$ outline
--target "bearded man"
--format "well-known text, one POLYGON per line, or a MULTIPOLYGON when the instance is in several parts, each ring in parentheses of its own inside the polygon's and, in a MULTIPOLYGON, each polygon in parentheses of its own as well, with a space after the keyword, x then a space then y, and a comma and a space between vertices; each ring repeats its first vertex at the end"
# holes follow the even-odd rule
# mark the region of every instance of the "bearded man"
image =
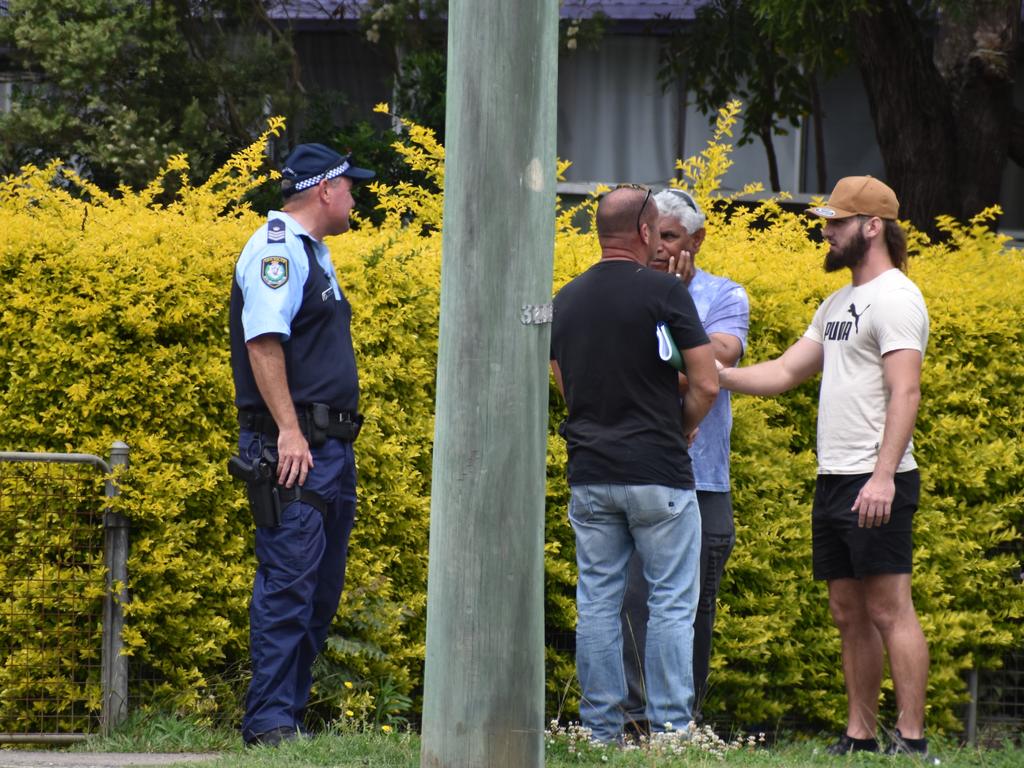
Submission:
POLYGON ((749 367, 720 369, 721 388, 754 395, 772 395, 787 391, 822 371, 817 428, 818 473, 812 515, 814 577, 828 582, 830 610, 841 637, 843 670, 848 698, 847 728, 827 751, 832 754, 880 750, 876 737, 878 706, 886 652, 895 688, 897 716, 887 753, 928 754, 923 723, 929 652, 911 597, 912 523, 919 501, 920 478, 912 452, 912 435, 919 403, 922 362, 930 324, 922 294, 906 275, 906 238, 897 221, 898 203, 895 193, 880 180, 864 176, 840 179, 826 204, 808 211, 826 220, 822 234, 830 247, 823 266, 828 273, 849 268, 853 280, 821 303, 806 333, 778 358, 749 367))

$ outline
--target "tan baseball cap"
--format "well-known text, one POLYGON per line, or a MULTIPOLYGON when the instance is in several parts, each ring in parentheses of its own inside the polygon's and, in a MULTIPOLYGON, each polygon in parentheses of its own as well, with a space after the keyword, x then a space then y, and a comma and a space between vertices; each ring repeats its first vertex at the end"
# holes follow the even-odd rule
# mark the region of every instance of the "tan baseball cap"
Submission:
POLYGON ((875 216, 884 219, 894 220, 898 218, 899 203, 893 190, 881 181, 870 176, 852 176, 839 179, 826 204, 809 208, 809 213, 828 219, 838 219, 851 217, 857 215, 875 216))

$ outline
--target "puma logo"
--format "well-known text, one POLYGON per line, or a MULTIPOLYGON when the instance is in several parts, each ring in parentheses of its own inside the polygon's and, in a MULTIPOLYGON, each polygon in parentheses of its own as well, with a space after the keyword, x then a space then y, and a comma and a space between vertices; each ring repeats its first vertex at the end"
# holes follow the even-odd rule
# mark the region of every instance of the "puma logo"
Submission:
POLYGON ((857 311, 854 303, 851 303, 848 310, 849 314, 853 315, 855 326, 855 333, 859 333, 859 319, 867 310, 872 305, 867 305, 864 310, 859 313, 857 311))

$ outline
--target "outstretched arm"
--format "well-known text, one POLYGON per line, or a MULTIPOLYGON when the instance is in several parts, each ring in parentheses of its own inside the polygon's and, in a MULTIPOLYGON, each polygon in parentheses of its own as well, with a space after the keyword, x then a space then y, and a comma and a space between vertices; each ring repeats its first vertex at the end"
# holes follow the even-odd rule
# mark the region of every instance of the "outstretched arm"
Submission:
POLYGON ((720 368, 719 373, 721 387, 736 392, 755 395, 775 395, 792 389, 821 371, 823 366, 823 349, 822 345, 803 336, 785 351, 779 358, 743 368, 720 368))

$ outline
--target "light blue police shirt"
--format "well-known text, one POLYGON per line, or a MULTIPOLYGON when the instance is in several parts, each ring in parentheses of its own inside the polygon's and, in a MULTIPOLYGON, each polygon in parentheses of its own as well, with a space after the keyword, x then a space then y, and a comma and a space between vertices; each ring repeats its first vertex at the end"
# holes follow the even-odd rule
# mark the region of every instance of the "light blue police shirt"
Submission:
POLYGON ((291 323, 301 307, 304 285, 309 273, 309 262, 300 236, 311 237, 318 265, 324 270, 337 300, 341 300, 340 290, 328 248, 322 243, 313 239, 303 227, 288 214, 278 211, 270 211, 266 223, 255 232, 244 247, 235 268, 235 275, 244 297, 242 323, 246 341, 267 333, 279 334, 282 343, 290 339, 291 323))
MULTIPOLYGON (((729 391, 722 389, 700 426, 698 436, 690 450, 696 489, 700 491, 726 492, 730 490, 730 434, 732 426, 732 417, 729 391)), ((749 322, 749 300, 743 287, 731 280, 696 269, 695 274, 688 287, 706 334, 721 333, 733 335, 741 341, 741 348, 745 351, 749 322)))

